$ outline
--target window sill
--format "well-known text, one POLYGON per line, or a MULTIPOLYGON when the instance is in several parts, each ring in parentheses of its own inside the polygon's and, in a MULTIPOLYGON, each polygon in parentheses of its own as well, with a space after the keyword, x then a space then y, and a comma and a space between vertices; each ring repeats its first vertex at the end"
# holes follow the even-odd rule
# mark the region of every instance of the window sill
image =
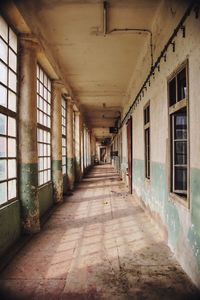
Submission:
POLYGON ((17 202, 19 202, 19 200, 17 199, 12 199, 14 200, 10 200, 6 202, 1 204, 0 206, 0 210, 2 210, 6 208, 11 205, 12 205, 17 202))
POLYGON ((182 197, 174 193, 170 192, 169 195, 170 201, 176 203, 176 204, 178 203, 185 207, 185 208, 189 209, 189 201, 187 197, 185 198, 182 197))

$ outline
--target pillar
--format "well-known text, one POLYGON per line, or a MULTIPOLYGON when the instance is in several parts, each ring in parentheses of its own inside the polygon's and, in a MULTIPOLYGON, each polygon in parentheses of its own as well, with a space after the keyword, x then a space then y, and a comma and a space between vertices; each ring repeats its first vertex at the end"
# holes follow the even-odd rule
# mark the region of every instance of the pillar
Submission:
POLYGON ((63 198, 63 186, 62 163, 62 121, 61 90, 62 86, 60 82, 55 80, 52 83, 52 106, 51 104, 52 109, 51 113, 52 119, 51 137, 52 149, 51 158, 52 156, 52 175, 53 191, 53 195, 54 203, 58 203, 62 202, 63 198))
POLYGON ((70 97, 67 100, 67 172, 68 184, 68 188, 69 190, 73 190, 74 186, 74 153, 73 130, 73 102, 70 97))
POLYGON ((26 35, 20 37, 20 58, 19 97, 19 125, 18 136, 19 140, 18 153, 18 159, 19 163, 18 167, 19 175, 19 196, 21 207, 22 225, 24 233, 34 233, 40 231, 39 208, 38 193, 37 189, 38 185, 38 165, 37 142, 37 88, 36 84, 37 72, 37 55, 38 45, 34 38, 26 35))
POLYGON ((81 139, 80 122, 80 112, 76 111, 75 114, 75 173, 76 181, 79 182, 81 178, 81 139))
POLYGON ((84 171, 84 131, 83 122, 81 118, 80 119, 80 135, 81 151, 80 155, 81 157, 81 178, 82 178, 84 171))

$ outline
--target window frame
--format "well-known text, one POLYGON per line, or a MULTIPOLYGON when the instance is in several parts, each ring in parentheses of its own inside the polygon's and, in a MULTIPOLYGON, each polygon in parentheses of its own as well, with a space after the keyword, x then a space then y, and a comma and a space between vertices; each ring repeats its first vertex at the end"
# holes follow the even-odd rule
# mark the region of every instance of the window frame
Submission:
POLYGON ((62 94, 61 99, 61 107, 62 123, 62 174, 63 176, 67 175, 67 139, 66 141, 67 137, 67 101, 62 94), (65 139, 65 145, 63 145, 63 139, 65 139), (65 155, 63 155, 63 149, 65 149, 65 155), (63 158, 65 158, 65 164, 63 164, 63 158), (65 103, 65 108, 63 105, 63 100, 65 103), (63 167, 65 167, 65 172, 63 171, 63 167), (65 111, 65 115, 63 114, 63 110, 65 111), (65 130, 65 134, 63 133, 63 129, 65 130), (64 124, 63 125, 63 120, 66 123, 64 124))
POLYGON ((19 89, 19 62, 18 58, 19 50, 19 44, 18 33, 12 25, 0 11, 1 17, 7 25, 7 42, 3 36, 0 36, 0 38, 4 44, 5 43, 7 48, 6 53, 6 62, 0 58, 0 61, 6 68, 7 79, 6 83, 1 82, 0 85, 6 89, 6 107, 0 104, 0 113, 6 117, 6 134, 0 134, 0 137, 6 138, 6 156, 0 158, 1 161, 6 160, 6 179, 0 180, 0 183, 6 183, 7 188, 6 189, 6 201, 0 204, 0 208, 4 207, 9 204, 13 202, 18 201, 18 179, 19 181, 18 174, 18 111, 19 89), (16 164, 15 166, 16 176, 9 178, 8 174, 9 172, 8 161, 14 159, 16 164), (15 156, 8 156, 8 138, 15 140, 15 156), (12 117, 15 121, 15 136, 9 135, 8 130, 8 119, 12 117), (16 180, 15 191, 16 196, 9 199, 9 193, 8 182, 16 180), (15 107, 15 111, 9 108, 9 92, 15 93, 16 100, 15 107), (16 77, 16 90, 10 87, 9 80, 9 71, 13 73, 16 77), (13 48, 10 42, 10 30, 15 34, 16 40, 16 49, 13 48), (16 58, 16 65, 15 69, 11 67, 10 62, 10 58, 9 54, 10 52, 14 54, 16 58))
MULTIPOLYGON (((52 107, 52 84, 51 79, 40 64, 41 63, 37 62, 37 79, 36 77, 37 83, 37 136, 38 154, 37 152, 38 158, 38 187, 40 188, 45 185, 50 183, 52 180, 52 168, 51 163, 52 155, 51 157, 52 148, 51 137, 52 115, 51 111, 52 107), (40 112, 48 118, 49 116, 50 120, 50 125, 49 127, 44 125, 39 122, 39 118, 38 113, 40 112), (42 102, 46 102, 48 108, 48 104, 50 106, 49 111, 49 115, 46 111, 39 108, 40 103, 38 103, 38 98, 42 98, 42 102), (50 146, 50 155, 40 155, 39 150, 39 144, 44 146, 45 145, 47 153, 48 151, 48 146, 50 146), (39 162, 40 158, 47 159, 47 168, 43 167, 40 171, 39 166, 39 162), (44 91, 44 87, 47 91, 47 96, 49 92, 49 95, 46 100, 43 92, 43 97, 40 93, 40 85, 41 83, 44 91), (45 142, 43 137, 43 141, 40 141, 39 134, 39 133, 41 129, 43 133, 46 132, 46 140, 45 142), (48 176, 48 171, 50 174, 50 179, 44 182, 44 172, 47 172, 47 178, 48 176), (40 73, 38 74, 38 69, 39 71, 41 70, 43 74, 43 81, 40 80, 40 73), (43 173, 43 182, 41 185, 40 182, 40 173, 43 173), (46 76, 47 84, 45 87, 44 79, 44 75, 46 76), (50 160, 49 167, 48 166, 48 159, 50 160), (48 133, 49 135, 49 142, 48 139, 48 133), (49 86, 50 84, 50 90, 49 88, 48 84, 49 86), (47 99, 48 99, 49 96, 49 102, 47 99), (39 86, 38 88, 38 84, 39 82, 39 86)), ((43 161, 43 166, 44 164, 44 159, 43 161)), ((44 122, 44 117, 43 120, 44 122)))
POLYGON ((174 200, 189 209, 190 207, 190 137, 189 102, 189 66, 188 59, 184 60, 173 72, 168 78, 167 81, 168 103, 168 121, 169 127, 168 125, 169 133, 168 131, 169 137, 169 148, 168 146, 169 154, 169 192, 171 200, 174 200), (178 190, 174 189, 175 172, 174 171, 174 151, 173 147, 174 141, 173 137, 174 131, 174 127, 173 120, 175 115, 183 109, 186 109, 187 134, 187 166, 186 164, 187 172, 187 189, 185 193, 183 190, 178 190), (178 87, 177 80, 178 74, 185 68, 186 73, 186 88, 187 86, 185 98, 178 101, 178 87), (176 103, 170 106, 170 97, 169 84, 172 79, 176 78, 176 103))
POLYGON ((150 124, 150 119, 151 121, 150 114, 150 101, 148 101, 145 105, 143 109, 143 117, 144 135, 144 171, 145 179, 149 181, 150 181, 151 175, 151 141, 150 124), (146 143, 146 132, 148 135, 148 146, 146 143), (146 117, 146 113, 148 112, 149 114, 149 118, 147 121, 146 117), (149 152, 147 148, 147 147, 149 146, 149 152))

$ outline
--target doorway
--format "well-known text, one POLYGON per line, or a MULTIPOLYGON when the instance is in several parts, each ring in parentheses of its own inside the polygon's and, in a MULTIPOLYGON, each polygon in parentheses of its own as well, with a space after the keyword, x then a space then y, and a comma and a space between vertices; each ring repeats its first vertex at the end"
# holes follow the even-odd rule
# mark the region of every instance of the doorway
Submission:
POLYGON ((132 195, 132 117, 130 117, 127 123, 127 144, 128 150, 127 148, 128 152, 128 179, 129 187, 129 191, 132 195))
POLYGON ((106 147, 101 147, 100 150, 100 161, 104 163, 106 163, 106 147))

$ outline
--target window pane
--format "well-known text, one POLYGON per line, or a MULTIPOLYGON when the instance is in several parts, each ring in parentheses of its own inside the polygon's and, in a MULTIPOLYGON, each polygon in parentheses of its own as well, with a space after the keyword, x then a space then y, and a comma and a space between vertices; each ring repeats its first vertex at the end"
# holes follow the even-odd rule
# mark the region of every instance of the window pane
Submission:
POLYGON ((2 204, 6 202, 7 200, 7 184, 5 181, 4 183, 0 183, 0 196, 1 194, 0 200, 0 204, 2 204))
POLYGON ((15 93, 17 89, 17 79, 16 74, 9 70, 9 82, 8 84, 10 89, 12 89, 15 93))
POLYGON ((187 164, 187 142, 185 141, 182 142, 178 141, 180 142, 175 142, 175 164, 182 165, 182 164, 185 165, 187 164))
POLYGON ((16 72, 17 70, 17 59, 16 55, 13 51, 9 49, 9 65, 12 70, 16 72))
POLYGON ((8 135, 11 136, 16 137, 16 120, 14 118, 8 117, 8 135))
POLYGON ((179 115, 175 115, 175 139, 187 139, 187 123, 186 110, 183 110, 183 113, 179 115))
POLYGON ((8 27, 6 23, 2 17, 0 15, 0 34, 3 38, 4 40, 8 41, 8 27))
POLYGON ((16 112, 16 108, 17 98, 16 94, 11 91, 9 91, 8 98, 8 108, 13 111, 16 112))
POLYGON ((186 86, 186 69, 184 68, 177 76, 178 92, 178 101, 182 100, 182 99, 186 98, 187 89, 186 86))
POLYGON ((9 179, 17 177, 16 176, 16 160, 14 159, 10 159, 12 160, 8 160, 8 177, 9 179))
POLYGON ((16 157, 16 140, 11 138, 8 138, 8 157, 16 157))
POLYGON ((7 138, 5 137, 0 137, 0 157, 7 157, 7 150, 6 152, 7 145, 6 147, 7 138))
POLYGON ((6 85, 7 85, 7 68, 1 61, 0 64, 0 82, 1 82, 6 85))
POLYGON ((5 106, 3 107, 7 107, 7 89, 0 84, 0 105, 5 106))
POLYGON ((187 168, 183 167, 175 167, 175 190, 184 191, 188 190, 187 189, 187 168))
POLYGON ((169 104, 170 106, 175 104, 176 102, 176 80, 175 78, 173 79, 169 82, 169 104))
POLYGON ((0 57, 3 61, 7 63, 7 54, 8 48, 5 42, 0 38, 0 57))
POLYGON ((0 160, 0 180, 2 181, 7 179, 7 161, 5 160, 0 160))
POLYGON ((10 27, 9 29, 9 44, 12 49, 16 52, 17 52, 17 37, 16 35, 10 27))
POLYGON ((6 121, 7 117, 3 114, 0 114, 0 134, 6 135, 7 131, 7 125, 6 121))
POLYGON ((10 180, 12 181, 8 181, 8 200, 12 199, 16 197, 16 180, 10 180))

